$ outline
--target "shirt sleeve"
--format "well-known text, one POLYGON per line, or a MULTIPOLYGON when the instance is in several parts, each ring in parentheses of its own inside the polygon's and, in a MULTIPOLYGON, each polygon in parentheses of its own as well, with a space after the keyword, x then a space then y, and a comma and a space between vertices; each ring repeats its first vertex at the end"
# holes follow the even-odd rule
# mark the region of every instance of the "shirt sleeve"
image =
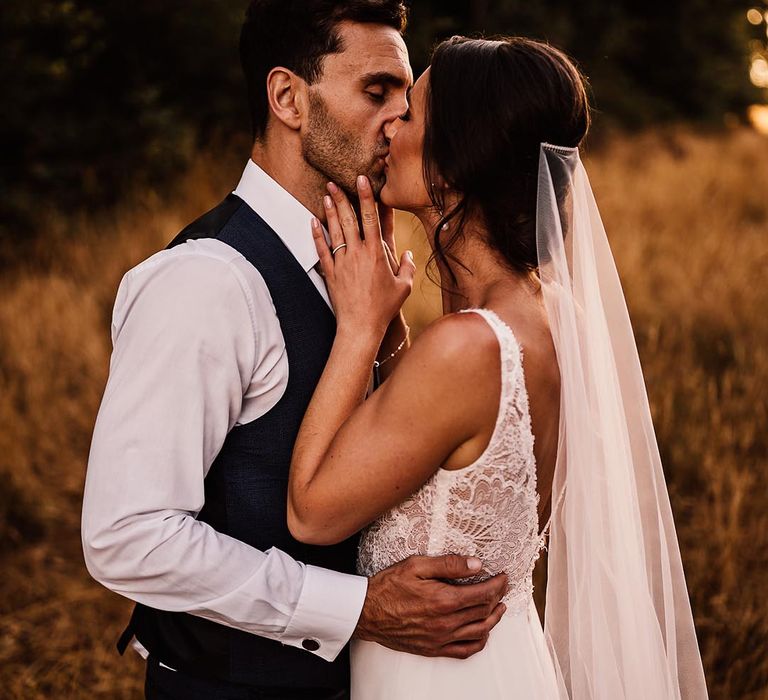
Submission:
POLYGON ((253 385, 267 356, 273 364, 267 395, 273 404, 278 385, 287 378, 287 364, 273 348, 259 346, 259 325, 278 323, 269 294, 261 278, 244 283, 241 270, 227 260, 180 251, 181 247, 158 254, 127 274, 119 288, 113 318, 113 348, 109 378, 95 426, 86 479, 82 519, 83 548, 89 573, 106 587, 133 600, 163 610, 182 611, 310 651, 330 661, 335 658, 355 629, 367 588, 367 579, 304 565, 276 548, 262 552, 195 519, 204 504, 204 479, 229 430, 237 423, 246 396, 260 393, 253 385), (274 380, 279 368, 285 376, 274 380))

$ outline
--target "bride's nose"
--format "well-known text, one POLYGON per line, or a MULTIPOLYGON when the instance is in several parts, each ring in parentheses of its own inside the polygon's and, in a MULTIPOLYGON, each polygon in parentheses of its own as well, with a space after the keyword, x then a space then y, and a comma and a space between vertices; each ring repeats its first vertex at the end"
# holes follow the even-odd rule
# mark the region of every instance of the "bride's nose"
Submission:
POLYGON ((401 121, 399 117, 386 123, 384 127, 384 134, 388 142, 391 142, 392 139, 397 132, 401 121))

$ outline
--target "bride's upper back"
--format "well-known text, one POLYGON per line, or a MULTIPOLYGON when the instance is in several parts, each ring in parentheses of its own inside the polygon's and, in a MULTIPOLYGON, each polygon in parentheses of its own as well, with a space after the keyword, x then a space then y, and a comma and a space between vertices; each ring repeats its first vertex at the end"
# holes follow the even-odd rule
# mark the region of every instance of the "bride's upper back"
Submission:
MULTIPOLYGON (((553 358, 549 358, 546 343, 541 342, 535 320, 517 324, 532 346, 525 353, 515 332, 500 315, 513 319, 505 310, 477 309, 470 312, 447 315, 431 326, 419 340, 439 355, 444 372, 432 378, 434 395, 449 396, 461 406, 463 419, 453 450, 443 465, 421 489, 373 523, 364 534, 361 542, 359 568, 367 576, 409 555, 457 552, 478 557, 485 563, 479 579, 503 571, 508 572, 510 589, 506 602, 525 605, 531 588, 531 574, 541 543, 538 505, 547 501, 550 486, 545 481, 545 494, 540 500, 530 406, 538 406, 543 425, 555 424, 559 393, 551 375, 553 358), (532 355, 531 373, 524 366, 524 355, 532 355), (535 376, 531 388, 529 374, 535 376), (529 391, 535 398, 529 402, 529 391)), ((440 420, 440 409, 436 405, 430 415, 421 416, 421 420, 440 420)))

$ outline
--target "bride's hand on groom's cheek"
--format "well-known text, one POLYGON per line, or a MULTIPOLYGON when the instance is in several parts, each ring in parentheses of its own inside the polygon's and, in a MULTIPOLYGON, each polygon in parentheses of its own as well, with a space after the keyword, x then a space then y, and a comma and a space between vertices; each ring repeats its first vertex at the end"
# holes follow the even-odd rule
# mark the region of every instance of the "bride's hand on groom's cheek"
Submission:
POLYGON ((410 293, 412 287, 415 267, 410 251, 406 251, 399 261, 395 260, 390 247, 393 243, 391 212, 382 212, 387 238, 392 239, 389 245, 384 241, 379 213, 368 179, 361 175, 357 182, 362 228, 362 237, 354 209, 341 189, 329 182, 329 194, 324 199, 330 243, 330 249, 318 221, 313 219, 313 234, 326 284, 333 304, 339 329, 349 328, 356 332, 370 332, 380 339, 410 293))
POLYGON ((500 601, 507 590, 507 578, 503 573, 481 583, 466 585, 453 585, 445 581, 477 575, 477 569, 469 566, 470 559, 456 555, 447 555, 439 557, 414 556, 382 571, 369 579, 368 593, 354 636, 359 639, 377 642, 392 649, 425 656, 441 656, 457 658, 468 658, 484 648, 491 630, 500 620, 506 609, 500 601))

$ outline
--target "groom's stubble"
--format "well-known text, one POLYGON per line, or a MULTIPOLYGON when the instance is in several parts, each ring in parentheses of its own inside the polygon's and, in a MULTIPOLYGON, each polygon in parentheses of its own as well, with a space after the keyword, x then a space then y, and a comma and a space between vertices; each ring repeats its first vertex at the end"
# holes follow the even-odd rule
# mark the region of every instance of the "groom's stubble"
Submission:
POLYGON ((349 195, 356 198, 356 177, 362 174, 369 178, 376 198, 385 184, 384 170, 377 166, 378 158, 387 154, 388 144, 383 139, 368 153, 361 137, 343 126, 331 113, 325 101, 316 90, 309 90, 308 97, 310 107, 307 134, 302 143, 302 156, 309 165, 340 187, 349 195))

